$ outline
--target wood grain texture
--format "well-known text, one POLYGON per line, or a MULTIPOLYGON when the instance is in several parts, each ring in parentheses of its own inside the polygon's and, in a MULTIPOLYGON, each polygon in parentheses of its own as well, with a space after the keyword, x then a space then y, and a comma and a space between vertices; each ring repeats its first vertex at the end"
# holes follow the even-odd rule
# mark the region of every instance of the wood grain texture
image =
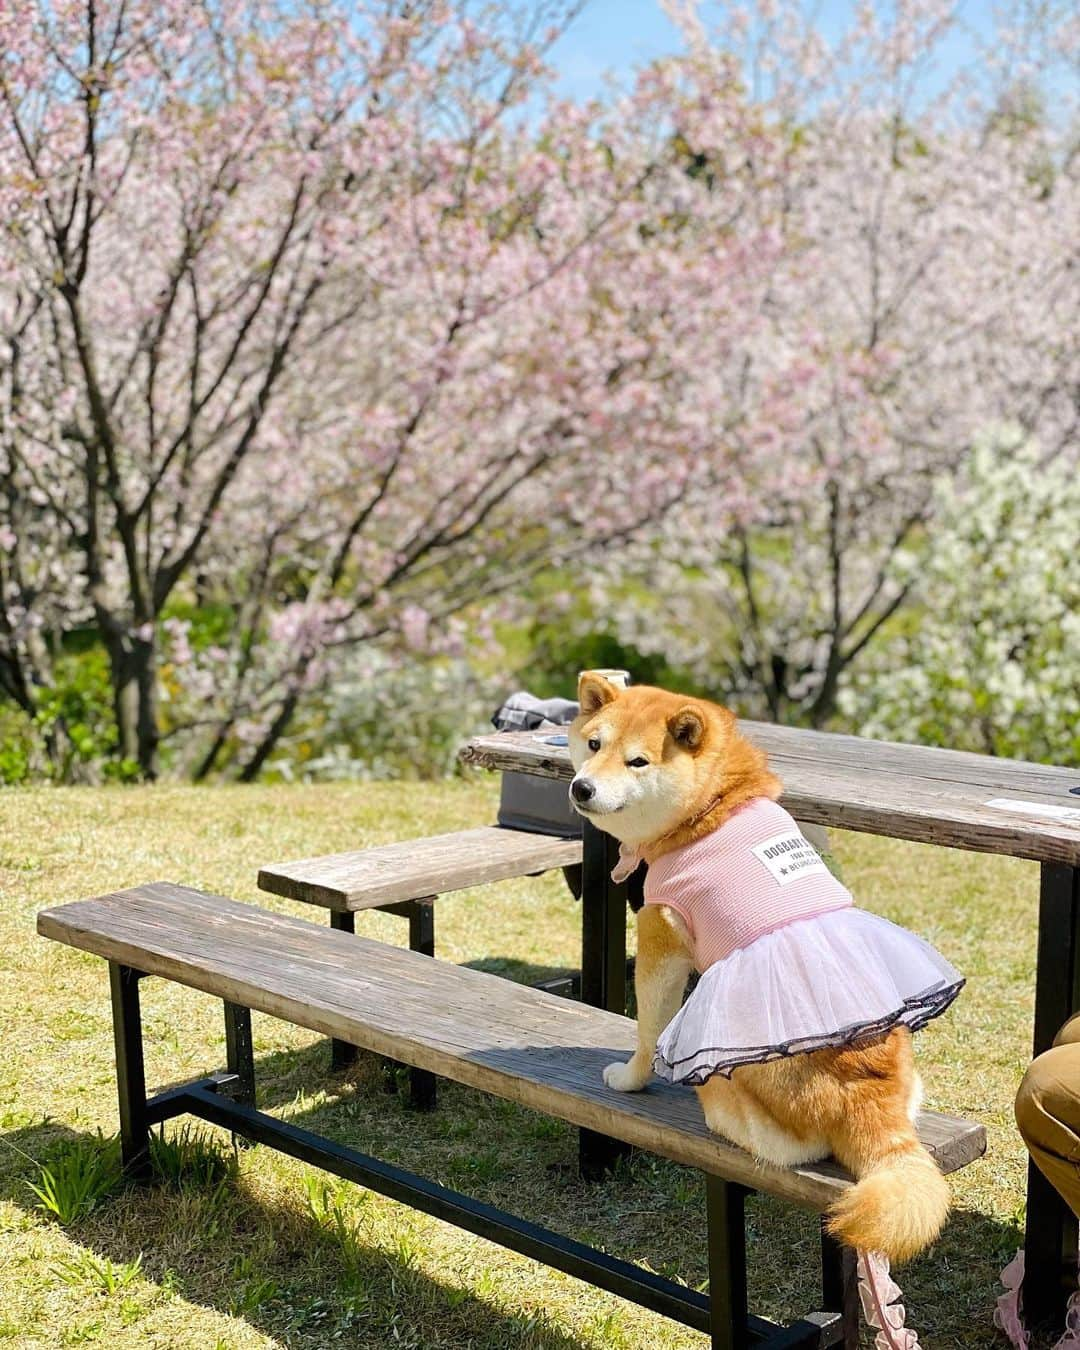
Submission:
POLYGON ((433 896, 477 885, 541 872, 582 862, 581 839, 564 839, 525 831, 489 826, 320 857, 264 865, 258 872, 259 889, 297 900, 339 910, 362 910, 396 902, 433 896))
MULTIPOLYGON (((1080 771, 974 754, 745 721, 740 728, 769 754, 771 765, 784 782, 783 805, 801 821, 963 849, 1080 866, 1080 822, 1058 821, 986 807, 988 799, 1001 797, 1075 809, 1080 807, 1080 797, 1069 792, 1080 785, 1080 771)), ((491 769, 520 771, 568 780, 573 775, 567 749, 543 744, 534 732, 492 733, 469 741, 459 754, 463 761, 491 769)))
MULTIPOLYGON (((820 1211, 851 1182, 832 1162, 787 1170, 765 1165, 708 1132, 693 1091, 657 1082, 641 1094, 620 1094, 603 1086, 601 1070, 610 1060, 628 1056, 635 1044, 634 1023, 629 1019, 480 972, 168 883, 156 883, 40 912, 37 929, 42 935, 277 1017, 625 1141, 661 1155, 820 1211)), ((954 1170, 983 1154, 986 1132, 974 1123, 925 1112, 919 1133, 944 1170, 954 1170)))

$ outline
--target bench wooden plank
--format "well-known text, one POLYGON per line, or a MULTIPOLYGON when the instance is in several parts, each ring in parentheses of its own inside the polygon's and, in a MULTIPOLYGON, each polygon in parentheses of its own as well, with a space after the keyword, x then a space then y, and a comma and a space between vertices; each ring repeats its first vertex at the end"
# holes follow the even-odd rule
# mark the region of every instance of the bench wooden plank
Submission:
MULTIPOLYGON (((1002 798, 1079 811, 1080 771, 936 748, 901 744, 754 722, 740 722, 740 728, 769 754, 771 764, 785 784, 783 804, 799 821, 934 844, 1080 867, 1080 819, 1054 819, 988 807, 987 800, 1002 798)), ((548 745, 539 733, 492 733, 472 739, 459 752, 464 763, 569 780, 573 772, 567 748, 548 745)))
POLYGON ((493 826, 487 826, 355 851, 264 865, 257 874, 260 889, 292 899, 340 910, 362 910, 581 863, 582 841, 493 826))
MULTIPOLYGON (((156 883, 40 912, 37 929, 42 935, 343 1040, 746 1185, 820 1211, 851 1182, 831 1161, 788 1170, 763 1164, 708 1132, 693 1092, 658 1081, 642 1094, 619 1094, 603 1086, 602 1066, 633 1051, 635 1034, 632 1020, 466 968, 168 883, 156 883)), ((986 1134, 978 1124, 925 1112, 919 1132, 944 1170, 953 1170, 983 1154, 986 1134)))

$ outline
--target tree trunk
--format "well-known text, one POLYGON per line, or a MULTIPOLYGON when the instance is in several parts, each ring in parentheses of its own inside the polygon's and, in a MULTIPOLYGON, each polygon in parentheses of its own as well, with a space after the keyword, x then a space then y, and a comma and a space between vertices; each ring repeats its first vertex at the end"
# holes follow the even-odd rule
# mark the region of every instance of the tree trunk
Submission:
POLYGON ((815 729, 822 729, 835 712, 840 680, 844 665, 839 653, 830 653, 822 683, 809 709, 809 725, 815 729))
POLYGON ((10 699, 31 719, 36 711, 36 706, 32 693, 21 664, 15 654, 0 653, 0 695, 10 699))
POLYGON ((157 719, 156 646, 153 634, 147 639, 128 633, 109 641, 108 645, 113 691, 113 703, 118 735, 117 755, 120 759, 136 761, 142 778, 153 781, 158 775, 159 732, 157 719))
POLYGON ((192 781, 196 783, 202 783, 213 770, 219 755, 234 725, 234 720, 230 717, 219 728, 209 748, 192 774, 192 781))
POLYGON ((281 736, 287 729, 299 701, 299 693, 295 689, 286 695, 278 712, 252 757, 244 767, 239 776, 240 782, 251 782, 255 780, 281 736))

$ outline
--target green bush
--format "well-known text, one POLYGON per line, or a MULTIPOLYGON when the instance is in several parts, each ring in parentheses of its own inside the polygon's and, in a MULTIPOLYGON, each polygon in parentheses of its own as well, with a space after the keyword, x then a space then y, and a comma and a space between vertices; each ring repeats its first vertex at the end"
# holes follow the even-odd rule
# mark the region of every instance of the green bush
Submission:
POLYGON ((9 786, 25 782, 34 777, 34 763, 35 743, 34 730, 30 720, 12 705, 0 704, 0 784, 9 786))
POLYGON ((490 726, 490 718, 501 698, 515 686, 505 678, 480 677, 464 660, 414 656, 398 661, 378 652, 365 652, 356 666, 343 672, 299 717, 270 762, 266 776, 284 779, 430 779, 454 773, 462 740, 490 726))
POLYGON ((1080 764, 1080 558, 1076 546, 1080 504, 1080 481, 1068 463, 1042 463, 1037 448, 1005 439, 979 446, 958 483, 943 483, 938 490, 934 524, 923 547, 897 561, 897 578, 913 587, 912 623, 875 646, 864 666, 841 696, 841 707, 851 726, 862 734, 1059 764, 1080 764))
POLYGON ((634 683, 676 687, 686 692, 697 692, 687 674, 674 667, 661 655, 643 653, 632 645, 622 642, 614 633, 600 629, 584 633, 567 633, 564 626, 552 623, 535 625, 529 632, 530 652, 526 667, 521 673, 523 687, 541 697, 575 697, 578 672, 589 669, 624 669, 630 673, 634 683))
POLYGON ((37 708, 32 718, 10 703, 0 706, 0 782, 11 785, 38 778, 65 783, 105 780, 132 781, 139 772, 133 760, 116 760, 117 731, 114 717, 107 655, 101 646, 81 643, 62 653, 55 663, 53 684, 36 690, 37 708))

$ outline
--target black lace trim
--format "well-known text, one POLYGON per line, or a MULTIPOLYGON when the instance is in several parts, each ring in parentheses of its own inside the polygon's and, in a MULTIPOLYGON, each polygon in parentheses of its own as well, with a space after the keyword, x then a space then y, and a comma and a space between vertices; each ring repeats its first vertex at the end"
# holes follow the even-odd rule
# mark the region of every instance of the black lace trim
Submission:
POLYGON ((728 1078, 737 1067, 763 1063, 829 1048, 842 1048, 875 1038, 903 1023, 914 1033, 946 1011, 967 982, 962 978, 953 984, 933 989, 905 999, 901 1007, 878 1019, 858 1023, 830 1032, 799 1038, 777 1045, 749 1047, 707 1047, 673 1062, 657 1052, 653 1065, 664 1064, 672 1081, 698 1087, 717 1074, 728 1078), (682 1077, 678 1073, 679 1066, 699 1059, 703 1055, 718 1056, 714 1063, 697 1067, 682 1077))

